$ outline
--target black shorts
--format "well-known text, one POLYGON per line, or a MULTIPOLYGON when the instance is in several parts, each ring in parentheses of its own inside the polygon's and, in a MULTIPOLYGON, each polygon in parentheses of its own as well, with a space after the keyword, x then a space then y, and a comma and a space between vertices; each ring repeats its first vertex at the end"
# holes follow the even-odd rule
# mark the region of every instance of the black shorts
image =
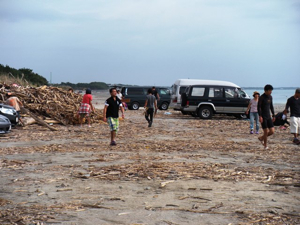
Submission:
POLYGON ((263 122, 261 124, 263 129, 271 128, 275 127, 274 126, 272 119, 273 118, 263 118, 263 122))

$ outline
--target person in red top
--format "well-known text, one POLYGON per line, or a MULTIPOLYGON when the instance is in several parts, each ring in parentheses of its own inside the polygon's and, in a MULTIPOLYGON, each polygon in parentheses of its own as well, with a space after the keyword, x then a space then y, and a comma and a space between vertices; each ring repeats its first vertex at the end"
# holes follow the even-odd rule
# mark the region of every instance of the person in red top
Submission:
POLYGON ((90 115, 91 111, 94 112, 94 108, 92 104, 92 98, 91 91, 90 89, 86 89, 86 93, 83 97, 83 98, 78 114, 79 112, 80 117, 79 121, 81 126, 82 126, 83 120, 83 118, 87 117, 88 122, 88 126, 91 127, 90 122, 90 115))

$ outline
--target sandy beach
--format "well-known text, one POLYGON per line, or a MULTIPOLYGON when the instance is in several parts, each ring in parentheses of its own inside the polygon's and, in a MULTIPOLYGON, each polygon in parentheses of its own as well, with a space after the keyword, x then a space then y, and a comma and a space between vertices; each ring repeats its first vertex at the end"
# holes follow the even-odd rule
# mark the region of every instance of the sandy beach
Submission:
MULTIPOLYGON (((35 124, 27 127, 14 129, 10 135, 0 136, 0 224, 61 224, 65 225, 100 224, 154 224, 158 225, 191 224, 300 224, 300 164, 300 146, 292 144, 292 136, 288 130, 280 130, 277 126, 275 133, 269 140, 269 150, 265 150, 255 134, 249 135, 249 121, 223 115, 216 115, 210 120, 202 120, 176 112, 170 109, 168 114, 160 110, 154 120, 153 127, 148 128, 142 110, 134 111, 126 111, 125 118, 121 123, 116 146, 109 146, 109 128, 104 122, 92 124, 92 128, 87 127, 54 125, 60 131, 51 131, 44 127, 35 124)), ((108 93, 94 93, 94 105, 102 110, 104 101, 108 93)), ((284 105, 275 105, 276 112, 283 110, 284 105)))

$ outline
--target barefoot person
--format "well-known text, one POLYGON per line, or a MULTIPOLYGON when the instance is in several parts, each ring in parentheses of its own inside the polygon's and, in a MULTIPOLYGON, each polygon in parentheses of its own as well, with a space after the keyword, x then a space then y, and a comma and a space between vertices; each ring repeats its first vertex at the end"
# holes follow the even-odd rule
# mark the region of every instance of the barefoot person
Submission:
POLYGON ((82 126, 83 120, 86 116, 87 117, 88 123, 88 127, 91 127, 90 122, 90 115, 91 111, 94 112, 94 108, 92 104, 92 98, 91 91, 88 87, 86 90, 86 94, 83 97, 82 104, 81 102, 80 108, 78 112, 79 116, 80 116, 79 121, 81 126, 82 126))
POLYGON ((146 109, 145 116, 145 117, 148 122, 148 127, 151 127, 153 122, 153 118, 154 110, 158 109, 157 108, 157 105, 155 96, 153 96, 152 91, 151 89, 148 89, 148 96, 147 94, 144 108, 146 109), (149 118, 150 115, 150 120, 149 118))
POLYGON ((253 94, 253 96, 254 98, 250 100, 246 113, 248 115, 250 110, 250 134, 252 134, 254 133, 253 128, 254 130, 254 119, 256 122, 256 134, 260 133, 259 132, 259 118, 257 108, 258 100, 260 95, 259 92, 255 91, 253 94))
POLYGON ((267 144, 267 138, 273 134, 274 134, 274 127, 273 123, 275 120, 275 115, 274 110, 272 97, 271 95, 273 88, 272 86, 268 84, 264 88, 264 94, 263 94, 259 97, 258 104, 258 108, 259 120, 262 126, 264 132, 262 136, 258 138, 263 144, 265 149, 268 149, 267 144), (272 113, 272 118, 270 114, 270 113, 270 109, 272 113))
POLYGON ((290 130, 291 132, 294 136, 293 143, 294 143, 298 145, 300 144, 300 140, 298 138, 300 130, 300 88, 297 88, 295 92, 294 96, 290 97, 287 101, 284 113, 286 116, 289 108, 290 108, 290 130))
POLYGON ((112 88, 111 87, 110 92, 111 97, 106 100, 103 112, 103 121, 108 123, 110 128, 111 137, 111 141, 110 145, 112 146, 116 145, 116 140, 115 142, 117 131, 118 133, 119 125, 119 109, 121 109, 122 115, 123 120, 124 118, 124 109, 121 101, 117 96, 117 92, 116 88, 112 88))

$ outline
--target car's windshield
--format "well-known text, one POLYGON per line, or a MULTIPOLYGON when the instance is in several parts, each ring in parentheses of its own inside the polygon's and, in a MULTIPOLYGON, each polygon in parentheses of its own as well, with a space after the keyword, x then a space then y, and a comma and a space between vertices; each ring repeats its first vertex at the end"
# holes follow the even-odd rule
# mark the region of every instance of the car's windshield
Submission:
POLYGON ((241 98, 247 98, 248 96, 246 92, 240 88, 238 88, 239 94, 241 98))

